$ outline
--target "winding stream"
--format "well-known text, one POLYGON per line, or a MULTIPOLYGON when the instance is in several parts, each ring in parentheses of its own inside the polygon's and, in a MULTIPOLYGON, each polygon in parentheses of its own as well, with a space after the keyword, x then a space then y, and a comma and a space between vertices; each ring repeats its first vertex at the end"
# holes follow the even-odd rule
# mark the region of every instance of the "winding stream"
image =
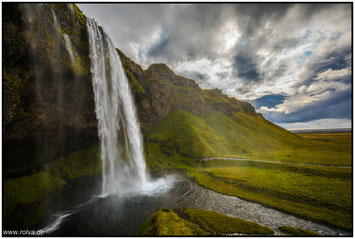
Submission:
POLYGON ((57 220, 49 224, 45 229, 50 236, 81 236, 90 235, 94 236, 115 235, 135 235, 140 225, 162 207, 167 207, 175 210, 185 208, 194 208, 212 210, 225 214, 253 221, 271 228, 275 231, 275 235, 285 235, 277 229, 279 226, 286 225, 308 229, 321 234, 331 236, 350 235, 349 232, 344 231, 309 221, 268 208, 256 203, 249 202, 232 196, 227 196, 202 187, 195 182, 182 175, 171 175, 165 180, 170 183, 171 187, 158 188, 156 191, 145 194, 135 195, 127 195, 123 197, 116 196, 98 197, 94 197, 86 203, 80 205, 70 211, 65 211, 57 216, 57 220))

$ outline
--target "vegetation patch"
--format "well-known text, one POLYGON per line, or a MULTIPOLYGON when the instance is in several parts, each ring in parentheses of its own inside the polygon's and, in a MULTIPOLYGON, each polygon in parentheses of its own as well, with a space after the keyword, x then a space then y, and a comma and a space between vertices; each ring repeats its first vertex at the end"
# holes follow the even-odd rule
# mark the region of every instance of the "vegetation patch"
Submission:
POLYGON ((181 218, 174 212, 170 209, 165 208, 161 208, 154 216, 146 221, 140 228, 137 235, 152 236, 196 236, 205 235, 205 232, 195 224, 185 220, 181 218))
POLYGON ((273 230, 267 227, 259 225, 257 223, 238 218, 228 216, 212 211, 196 209, 185 209, 181 211, 188 216, 189 220, 199 225, 205 231, 212 235, 221 235, 237 233, 244 234, 273 234, 274 232, 273 230))
POLYGON ((25 224, 21 226, 29 226, 38 222, 44 214, 43 206, 40 202, 47 196, 56 191, 66 184, 65 181, 46 172, 40 172, 25 177, 10 179, 5 179, 3 183, 3 210, 5 221, 10 222, 19 221, 16 219, 22 219, 21 223, 25 224), (21 213, 25 212, 24 208, 31 209, 30 217, 26 216, 22 218, 21 213))
POLYGON ((321 235, 310 230, 306 229, 299 228, 295 228, 290 226, 282 226, 278 228, 281 231, 292 235, 299 236, 321 236, 321 235))
POLYGON ((145 93, 144 89, 141 84, 136 78, 133 73, 128 70, 128 67, 127 67, 125 68, 124 69, 125 73, 128 79, 129 84, 131 89, 132 89, 134 93, 138 93, 143 94, 145 93))
POLYGON ((61 178, 65 180, 69 180, 83 176, 100 174, 102 172, 101 168, 100 151, 99 146, 93 146, 87 148, 76 151, 64 157, 55 160, 49 163, 44 166, 44 170, 49 173, 57 177, 61 178))
POLYGON ((40 222, 45 214, 46 206, 46 201, 51 194, 59 190, 70 180, 88 175, 93 175, 101 173, 100 155, 99 146, 93 146, 88 148, 82 149, 44 165, 43 171, 30 175, 18 178, 5 179, 3 186, 3 206, 5 221, 10 225, 5 225, 10 226, 19 225, 29 227, 40 222))

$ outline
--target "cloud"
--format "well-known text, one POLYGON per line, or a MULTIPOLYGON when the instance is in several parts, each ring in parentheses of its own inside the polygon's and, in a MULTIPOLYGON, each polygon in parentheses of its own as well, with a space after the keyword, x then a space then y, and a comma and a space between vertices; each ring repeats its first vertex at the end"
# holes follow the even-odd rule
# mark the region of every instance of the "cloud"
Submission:
POLYGON ((211 89, 215 88, 211 82, 211 77, 207 74, 202 73, 197 71, 190 71, 186 70, 182 72, 179 72, 179 74, 190 79, 194 79, 199 85, 201 87, 205 89, 211 89))
MULTIPOLYGON (((297 108, 297 110, 290 112, 286 112, 277 107, 275 108, 261 107, 259 110, 266 118, 274 122, 281 123, 307 122, 324 118, 345 119, 351 120, 352 105, 351 96, 352 93, 351 88, 340 91, 330 91, 329 95, 318 101, 309 102, 308 104, 302 103, 302 99, 297 99, 293 101, 294 105, 302 104, 302 107, 297 108)), ((286 98, 285 102, 288 100, 286 98)))
POLYGON ((326 118, 324 119, 314 120, 306 123, 302 122, 290 123, 278 123, 278 125, 286 129, 292 130, 299 129, 324 129, 345 128, 351 128, 351 120, 347 119, 330 119, 326 118))
POLYGON ((290 8, 293 6, 289 4, 235 4, 234 7, 235 12, 238 17, 238 24, 243 31, 244 34, 248 36, 253 35, 266 25, 266 24, 276 22, 283 18, 287 13, 290 8))
POLYGON ((255 62, 251 56, 243 53, 239 53, 235 56, 234 61, 234 66, 236 70, 236 73, 237 77, 241 78, 247 82, 259 82, 260 80, 260 75, 257 64, 255 62))

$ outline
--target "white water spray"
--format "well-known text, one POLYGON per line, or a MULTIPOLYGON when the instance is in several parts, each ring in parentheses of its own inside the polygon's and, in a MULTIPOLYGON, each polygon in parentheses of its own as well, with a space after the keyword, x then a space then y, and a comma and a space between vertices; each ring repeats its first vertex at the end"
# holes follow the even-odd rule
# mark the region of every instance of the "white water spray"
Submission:
POLYGON ((124 73, 120 58, 109 37, 97 23, 92 19, 87 18, 87 22, 89 37, 92 77, 95 96, 95 109, 98 121, 99 137, 101 141, 101 157, 103 165, 103 183, 102 187, 104 195, 111 194, 122 195, 128 193, 144 190, 147 186, 148 182, 145 165, 145 160, 143 154, 143 144, 135 107, 128 81, 124 73))

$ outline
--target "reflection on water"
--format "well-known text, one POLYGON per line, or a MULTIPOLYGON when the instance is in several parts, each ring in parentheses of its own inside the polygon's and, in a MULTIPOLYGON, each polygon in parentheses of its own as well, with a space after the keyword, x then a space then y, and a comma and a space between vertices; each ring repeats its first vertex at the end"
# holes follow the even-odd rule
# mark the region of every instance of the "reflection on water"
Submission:
POLYGON ((105 197, 96 196, 79 206, 73 208, 70 212, 64 211, 56 217, 57 221, 53 219, 47 227, 49 235, 58 236, 97 235, 95 236, 114 235, 135 235, 140 225, 162 207, 167 207, 175 210, 188 207, 212 210, 225 214, 250 220, 269 227, 275 230, 276 234, 283 234, 276 229, 280 226, 286 225, 308 229, 319 233, 323 235, 349 235, 349 233, 305 220, 253 203, 234 197, 223 195, 202 187, 189 179, 181 175, 171 175, 155 181, 144 193, 127 195, 123 197, 112 195, 105 197))

